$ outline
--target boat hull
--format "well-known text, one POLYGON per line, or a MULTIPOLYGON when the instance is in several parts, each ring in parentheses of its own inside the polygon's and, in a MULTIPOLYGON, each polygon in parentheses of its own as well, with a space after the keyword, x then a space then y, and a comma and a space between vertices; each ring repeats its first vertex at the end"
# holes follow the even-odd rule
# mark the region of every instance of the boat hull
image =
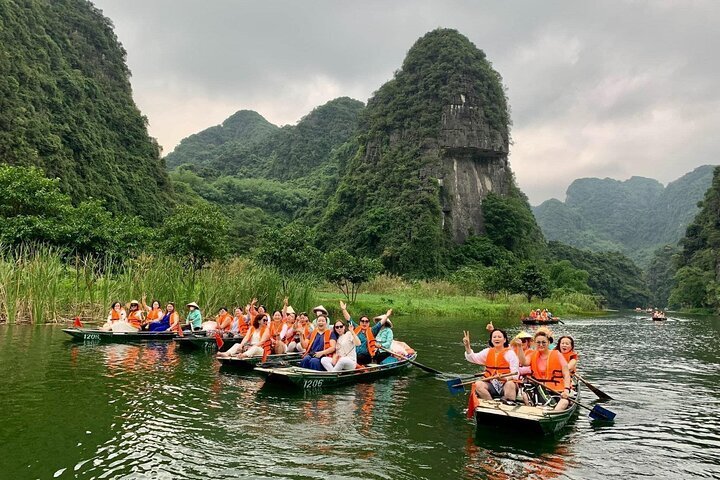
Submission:
MULTIPOLYGON (((500 427, 506 429, 523 429, 517 431, 532 431, 546 435, 558 434, 567 425, 577 412, 578 407, 576 403, 571 402, 569 407, 565 410, 557 412, 548 407, 534 407, 521 404, 515 405, 507 405, 498 400, 484 400, 480 399, 474 413, 477 428, 494 427, 500 427)), ((579 390, 575 399, 579 401, 579 390)))
MULTIPOLYGON (((267 368, 259 367, 254 370, 267 379, 266 383, 283 385, 303 390, 316 390, 333 388, 356 383, 374 381, 374 380, 399 373, 408 368, 412 364, 407 360, 400 360, 392 363, 376 365, 350 371, 336 372, 321 372, 294 366, 277 368, 267 368)), ((413 354, 408 360, 414 360, 417 355, 413 354)))
POLYGON ((288 353, 286 354, 277 354, 269 355, 264 362, 262 362, 262 357, 251 357, 247 358, 229 357, 215 357, 221 362, 221 366, 225 368, 243 370, 251 370, 256 367, 261 363, 284 363, 288 366, 294 363, 299 363, 303 355, 299 353, 288 353))
POLYGON ((175 332, 114 332, 95 329, 75 328, 62 329, 75 340, 87 342, 116 343, 153 341, 171 341, 177 336, 175 332))
POLYGON ((526 318, 525 318, 521 320, 523 324, 528 325, 540 325, 557 324, 559 321, 559 319, 545 320, 541 320, 526 318))
MULTIPOLYGON (((173 339, 180 347, 190 349, 217 350, 217 343, 214 335, 187 335, 183 337, 177 337, 173 339)), ((233 337, 231 338, 223 338, 223 345, 218 351, 226 351, 234 345, 241 342, 243 337, 233 337)))

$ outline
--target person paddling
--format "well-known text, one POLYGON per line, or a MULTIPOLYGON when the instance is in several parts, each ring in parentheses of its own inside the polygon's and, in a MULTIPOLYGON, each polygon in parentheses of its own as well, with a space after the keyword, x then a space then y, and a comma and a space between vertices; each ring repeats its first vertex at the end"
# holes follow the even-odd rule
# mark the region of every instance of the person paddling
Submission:
POLYGON ((565 410, 569 405, 568 398, 571 392, 572 384, 569 370, 567 362, 559 350, 549 350, 549 346, 551 341, 548 335, 545 331, 537 331, 534 336, 535 350, 530 354, 528 359, 533 379, 549 389, 552 392, 560 392, 560 399, 556 402, 555 410, 565 410))

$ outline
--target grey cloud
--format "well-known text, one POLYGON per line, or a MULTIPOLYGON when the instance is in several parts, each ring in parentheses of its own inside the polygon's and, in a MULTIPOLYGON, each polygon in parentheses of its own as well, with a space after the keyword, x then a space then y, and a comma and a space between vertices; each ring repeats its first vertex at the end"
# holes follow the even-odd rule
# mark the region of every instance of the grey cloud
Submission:
POLYGON ((720 94, 716 84, 720 69, 714 50, 720 41, 720 3, 712 1, 616 1, 598 2, 550 1, 477 2, 473 1, 283 1, 95 0, 95 4, 115 22, 118 37, 127 49, 138 104, 151 121, 151 131, 169 151, 183 137, 222 120, 221 116, 249 106, 262 106, 267 119, 279 124, 296 121, 314 106, 342 94, 364 101, 400 67, 405 54, 417 38, 436 27, 456 28, 484 50, 506 82, 512 111, 515 146, 511 160, 521 187, 535 204, 551 196, 563 198, 566 186, 577 176, 651 176, 667 183, 700 164, 717 163, 718 143, 714 138, 720 94), (177 101, 173 114, 161 110, 177 101), (215 112, 210 124, 206 112, 215 112), (173 123, 178 114, 186 121, 173 123), (536 185, 541 177, 548 185, 536 185), (206 106, 205 112, 191 110, 206 106))

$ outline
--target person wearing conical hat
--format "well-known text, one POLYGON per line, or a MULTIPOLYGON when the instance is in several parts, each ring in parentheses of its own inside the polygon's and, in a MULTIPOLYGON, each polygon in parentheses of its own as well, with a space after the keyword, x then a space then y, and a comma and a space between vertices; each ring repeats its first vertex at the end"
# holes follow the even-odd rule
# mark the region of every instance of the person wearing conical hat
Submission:
POLYGON ((186 323, 192 331, 201 329, 202 323, 202 315, 200 311, 199 307, 196 302, 191 302, 186 305, 189 310, 189 312, 186 318, 186 323))

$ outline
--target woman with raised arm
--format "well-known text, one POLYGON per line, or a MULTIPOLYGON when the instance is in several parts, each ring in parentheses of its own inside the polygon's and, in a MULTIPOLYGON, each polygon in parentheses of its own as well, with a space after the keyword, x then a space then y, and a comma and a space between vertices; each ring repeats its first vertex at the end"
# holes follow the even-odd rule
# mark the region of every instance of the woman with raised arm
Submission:
POLYGON ((164 315, 159 300, 153 300, 151 306, 146 305, 146 297, 143 293, 142 300, 142 307, 147 313, 146 317, 143 323, 142 328, 144 330, 148 330, 149 326, 151 323, 160 321, 164 315))
POLYGON ((333 371, 354 370, 357 365, 356 347, 360 345, 360 341, 353 329, 348 327, 341 321, 336 321, 334 325, 334 331, 331 337, 335 335, 335 351, 332 356, 326 356, 321 358, 321 365, 328 371, 333 371))
POLYGON ((519 363, 517 355, 509 346, 507 335, 504 331, 496 328, 492 331, 488 347, 475 354, 471 347, 469 330, 464 332, 463 341, 465 349, 465 357, 467 361, 485 366, 483 379, 474 382, 472 395, 476 395, 482 399, 489 400, 502 397, 504 402, 514 404, 518 390, 511 378, 517 378, 519 363), (492 377, 506 374, 515 374, 504 378, 495 378, 491 380, 484 380, 492 377))
POLYGON ((340 306, 343 316, 348 324, 348 330, 352 329, 359 340, 360 344, 356 346, 357 364, 366 365, 372 363, 373 359, 377 352, 376 340, 370 325, 370 320, 367 315, 363 315, 359 318, 357 327, 354 324, 352 318, 347 310, 346 302, 340 301, 340 306))

